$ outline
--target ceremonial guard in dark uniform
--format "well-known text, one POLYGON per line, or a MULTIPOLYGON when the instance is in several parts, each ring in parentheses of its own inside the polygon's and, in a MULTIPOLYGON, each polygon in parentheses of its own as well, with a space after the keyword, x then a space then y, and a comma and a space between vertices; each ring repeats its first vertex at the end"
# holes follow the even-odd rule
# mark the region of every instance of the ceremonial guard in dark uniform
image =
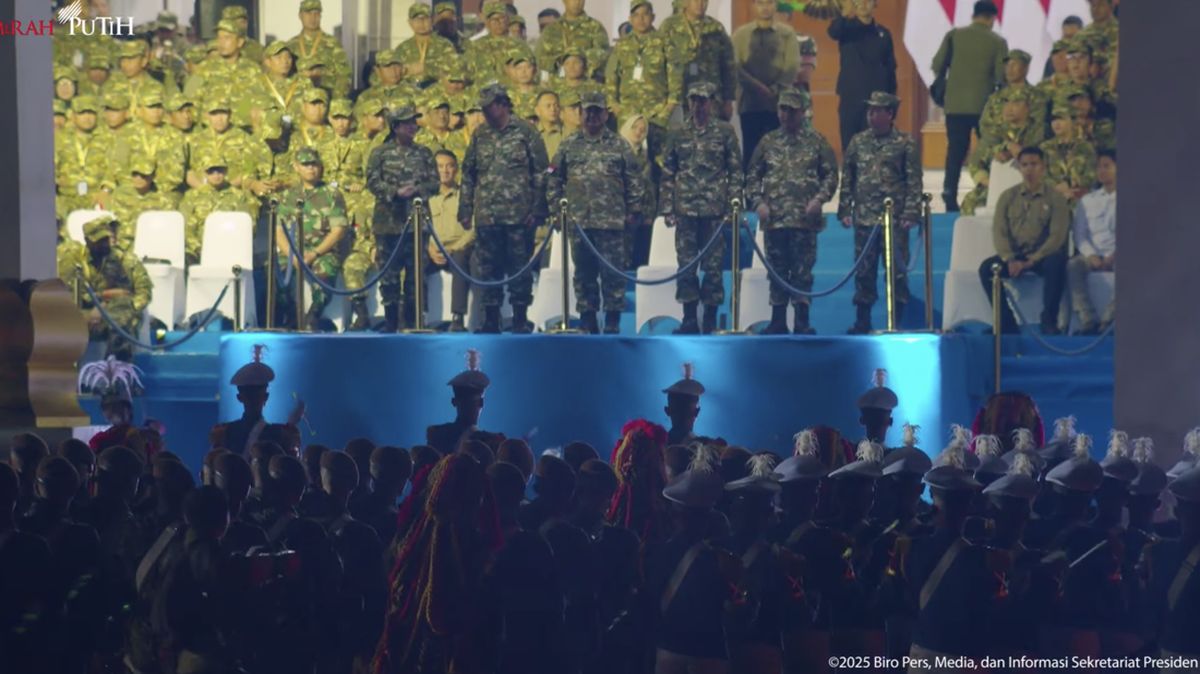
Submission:
POLYGON ((876 369, 873 376, 874 386, 858 398, 857 406, 860 410, 860 423, 864 428, 868 440, 885 445, 887 431, 892 425, 892 412, 899 404, 898 398, 894 391, 886 386, 887 371, 883 369, 876 369))
MULTIPOLYGON (((245 407, 241 419, 216 425, 210 430, 209 439, 211 448, 223 447, 248 459, 250 449, 272 424, 263 417, 263 412, 269 396, 268 386, 275 377, 274 370, 261 361, 265 345, 254 345, 253 360, 239 369, 232 377, 230 383, 238 389, 237 399, 245 407)), ((303 414, 304 406, 301 402, 293 412, 287 425, 294 426, 303 414)))
MULTIPOLYGON (((1159 648, 1163 658, 1190 658, 1193 663, 1200 657, 1200 641, 1196 637, 1196 627, 1200 622, 1200 574, 1196 571, 1200 563, 1200 466, 1183 473, 1167 487, 1177 501, 1176 512, 1180 527, 1179 539, 1161 540, 1144 552, 1141 568, 1144 577, 1149 609, 1147 616, 1151 632, 1159 635, 1159 648)), ((1197 669, 1181 663, 1175 666, 1164 668, 1163 672, 1193 672, 1197 669)))
POLYGON ((479 369, 480 359, 480 352, 474 349, 467 351, 468 368, 451 379, 447 384, 453 389, 454 395, 451 401, 457 412, 455 420, 449 423, 427 427, 426 438, 427 443, 443 455, 455 452, 463 438, 469 434, 475 433, 495 452, 505 437, 501 434, 478 431, 477 426, 484 403, 484 393, 490 384, 490 379, 479 369))

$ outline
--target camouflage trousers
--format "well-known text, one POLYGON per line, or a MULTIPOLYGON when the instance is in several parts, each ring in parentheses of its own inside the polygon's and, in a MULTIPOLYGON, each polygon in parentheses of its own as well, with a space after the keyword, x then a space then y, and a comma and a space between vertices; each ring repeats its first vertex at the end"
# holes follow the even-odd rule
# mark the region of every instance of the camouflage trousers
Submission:
MULTIPOLYGON (((483 280, 497 280, 514 274, 528 263, 533 253, 534 229, 522 225, 495 224, 478 227, 473 264, 479 278, 483 280)), ((532 300, 532 270, 507 284, 510 304, 517 306, 528 306, 532 300)), ((504 290, 500 287, 484 287, 482 291, 483 307, 502 306, 504 298, 504 290)))
MULTIPOLYGON (((882 263, 881 253, 884 249, 884 232, 881 226, 870 249, 866 252, 862 264, 855 269, 855 292, 853 303, 857 305, 873 305, 878 299, 877 281, 878 271, 882 263)), ((909 290, 907 280, 907 267, 909 259, 909 231, 896 225, 893 229, 894 242, 895 290, 897 303, 907 303, 909 299, 909 290)), ((873 226, 855 226, 855 259, 864 254, 863 250, 873 230, 873 226)))
MULTIPOLYGON (((400 304, 402 297, 406 303, 412 302, 414 297, 413 281, 415 277, 413 270, 414 264, 413 238, 410 232, 403 234, 375 234, 375 264, 377 269, 382 269, 396 248, 400 248, 396 259, 389 270, 380 279, 379 283, 381 302, 385 305, 400 304)), ((422 243, 423 268, 427 270, 432 265, 425 250, 427 239, 422 243)))
POLYGON ((989 193, 988 185, 976 184, 970 192, 964 197, 960 208, 962 215, 974 215, 977 209, 984 207, 987 204, 989 193))
MULTIPOLYGON (((764 232, 766 258, 770 265, 787 284, 810 293, 813 285, 813 269, 817 256, 817 230, 791 227, 770 229, 764 232)), ((770 306, 783 306, 791 302, 795 304, 811 304, 810 298, 799 295, 792 295, 772 276, 770 280, 770 306)))
MULTIPOLYGON (((719 239, 698 266, 705 275, 701 284, 696 265, 677 279, 676 300, 682 303, 701 302, 706 305, 715 306, 724 303, 724 283, 721 263, 725 245, 723 239, 719 239)), ((704 246, 724 223, 724 216, 708 217, 681 217, 677 218, 675 244, 678 264, 681 268, 696 258, 704 246)))
MULTIPOLYGON (((375 267, 375 241, 369 234, 365 236, 357 234, 352 247, 343 264, 343 276, 345 285, 347 289, 361 288, 365 285, 368 275, 375 267)), ((354 297, 365 296, 365 292, 354 297)))
MULTIPOLYGON (((601 310, 601 290, 603 295, 603 311, 624 311, 626 284, 625 279, 601 263, 586 244, 582 242, 577 230, 572 228, 570 237, 575 264, 573 279, 578 312, 601 310)), ((585 229, 585 233, 603 257, 618 268, 627 269, 628 265, 626 230, 585 229)))
MULTIPOLYGON (((123 297, 105 301, 101 304, 115 324, 128 333, 136 336, 141 327, 142 313, 137 311, 134 306, 131 298, 123 297)), ((106 355, 112 355, 122 360, 131 360, 133 345, 119 334, 102 318, 97 324, 89 329, 89 339, 106 342, 106 355)))
MULTIPOLYGON (((328 284, 335 285, 343 264, 336 253, 330 252, 316 258, 309 266, 317 277, 328 284)), ((331 300, 331 295, 310 279, 306 277, 304 282, 309 285, 311 293, 307 311, 320 314, 331 300)), ((293 269, 292 276, 292 283, 287 285, 277 284, 277 306, 284 307, 291 307, 295 299, 295 291, 296 275, 302 273, 299 269, 293 269)), ((289 255, 286 259, 280 256, 281 274, 287 270, 283 265, 290 263, 294 264, 294 258, 289 255)))

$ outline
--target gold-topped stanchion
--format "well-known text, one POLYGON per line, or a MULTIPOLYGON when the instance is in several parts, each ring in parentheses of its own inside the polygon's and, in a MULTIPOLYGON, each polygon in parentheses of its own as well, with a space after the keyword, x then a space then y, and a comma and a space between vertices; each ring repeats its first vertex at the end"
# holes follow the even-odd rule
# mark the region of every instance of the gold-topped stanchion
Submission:
POLYGON ((425 203, 422 198, 416 197, 413 201, 413 211, 412 222, 414 255, 412 268, 413 280, 412 284, 413 290, 414 314, 414 325, 406 327, 402 332, 406 334, 430 334, 434 330, 427 329, 424 324, 424 299, 423 287, 424 283, 422 233, 422 216, 425 203))
POLYGON ((883 222, 884 236, 884 257, 886 301, 886 332, 896 332, 895 300, 894 253, 894 200, 890 197, 884 199, 884 218, 883 222))
POLYGON ((242 287, 243 289, 242 274, 243 269, 240 265, 234 264, 232 269, 234 288, 234 309, 233 324, 234 332, 243 332, 243 302, 242 287))
POLYGON ((298 199, 295 224, 295 233, 293 240, 295 247, 292 251, 297 267, 294 273, 296 332, 307 332, 304 289, 305 285, 305 273, 301 266, 305 255, 304 229, 302 219, 304 204, 303 199, 298 199))
POLYGON ((265 305, 266 317, 262 324, 265 330, 275 330, 277 292, 278 254, 277 212, 278 201, 272 198, 270 205, 268 241, 268 252, 266 264, 267 269, 266 280, 266 294, 265 305))
POLYGON ((927 331, 937 332, 934 323, 933 298, 933 263, 932 256, 933 252, 932 235, 932 194, 927 192, 922 195, 924 221, 923 226, 925 290, 925 319, 927 331))
POLYGON ((994 391, 998 394, 1001 390, 1001 361, 1002 357, 1001 348, 1002 344, 1001 307, 1003 292, 1001 274, 1003 266, 999 261, 991 265, 992 279, 993 336, 994 348, 994 376, 995 386, 994 391))
POLYGON ((558 228, 561 236, 561 247, 560 251, 562 267, 562 311, 559 326, 548 331, 554 334, 581 334, 582 330, 570 328, 570 288, 569 284, 573 281, 570 268, 570 246, 567 228, 567 211, 569 200, 563 197, 559 202, 558 228))
POLYGON ((717 334, 724 335, 731 335, 742 334, 740 327, 740 291, 741 287, 740 278, 740 219, 742 215, 742 200, 736 197, 731 200, 732 233, 731 266, 730 324, 732 329, 718 331, 717 334))

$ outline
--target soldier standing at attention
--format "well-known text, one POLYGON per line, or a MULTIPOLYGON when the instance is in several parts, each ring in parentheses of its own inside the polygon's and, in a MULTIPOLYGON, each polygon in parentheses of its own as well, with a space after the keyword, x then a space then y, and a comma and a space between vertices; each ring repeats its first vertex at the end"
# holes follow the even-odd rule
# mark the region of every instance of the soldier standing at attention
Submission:
MULTIPOLYGON (((688 90, 689 122, 669 135, 662 161, 663 171, 660 211, 670 226, 677 226, 676 241, 677 260, 681 267, 692 261, 723 224, 730 211, 730 200, 741 195, 743 184, 741 151, 733 128, 727 122, 712 119, 710 104, 717 90, 709 82, 695 82, 688 90)), ((718 240, 699 265, 705 274, 702 288, 694 267, 677 281, 676 299, 683 304, 683 321, 676 334, 711 334, 716 328, 717 309, 725 301, 721 264, 724 242, 718 240), (705 307, 702 327, 697 320, 697 306, 702 301, 705 307)))
MULTIPOLYGON (((439 178, 439 193, 430 198, 429 205, 433 228, 448 254, 461 268, 470 269, 472 255, 475 245, 475 231, 464 230, 457 219, 460 197, 458 178, 459 161, 450 151, 442 150, 434 154, 439 178)), ((465 318, 468 310, 469 280, 460 274, 454 274, 452 282, 451 321, 449 332, 466 332, 465 318)), ((432 264, 428 271, 452 271, 447 259, 431 238, 427 248, 432 264)))
MULTIPOLYGON (((278 242, 281 257, 288 264, 297 264, 297 273, 300 273, 299 265, 292 261, 290 245, 284 230, 299 218, 301 224, 303 241, 303 260, 321 280, 331 284, 335 282, 339 274, 342 262, 339 245, 347 230, 348 221, 344 199, 338 189, 323 181, 324 166, 320 155, 315 148, 303 147, 296 154, 295 168, 301 182, 282 194, 278 210, 278 242)), ((331 296, 319 286, 313 284, 312 298, 306 314, 306 325, 296 328, 314 331, 319 329, 320 318, 331 296)))
POLYGON ((732 41, 721 23, 715 19, 706 15, 709 0, 685 0, 678 21, 665 22, 661 30, 668 49, 668 98, 683 101, 685 92, 690 92, 692 83, 705 82, 713 86, 713 96, 719 101, 718 114, 724 121, 731 119, 737 83, 732 41))
POLYGON ((456 409, 456 419, 450 423, 428 426, 426 434, 426 442, 443 456, 455 452, 461 439, 477 427, 484 404, 484 395, 490 384, 490 379, 480 368, 480 353, 473 348, 467 351, 467 369, 452 378, 447 385, 452 388, 453 396, 451 403, 456 409))
POLYGON ((289 40, 289 45, 298 60, 322 56, 332 71, 328 78, 332 91, 345 98, 350 89, 351 77, 349 60, 343 48, 333 36, 321 30, 322 4, 320 0, 303 0, 300 5, 299 17, 302 24, 302 32, 289 40))
POLYGON ((242 53, 246 38, 245 29, 236 22, 228 20, 220 20, 216 28, 216 57, 210 58, 199 65, 193 75, 189 76, 184 86, 184 94, 193 99, 213 95, 215 90, 226 96, 236 96, 246 84, 256 81, 261 71, 261 61, 253 61, 242 53))
MULTIPOLYGON (((855 259, 863 255, 873 227, 883 222, 884 200, 889 197, 893 199, 895 259, 896 316, 901 316, 909 298, 906 267, 908 258, 908 230, 919 223, 922 188, 922 170, 915 140, 909 135, 894 128, 894 121, 900 101, 895 95, 877 91, 869 97, 867 115, 869 127, 851 140, 844 159, 838 216, 844 227, 855 227, 855 259)), ((880 230, 855 273, 855 291, 856 320, 848 334, 865 334, 871 331, 871 309, 878 297, 876 282, 884 234, 880 230)))
MULTIPOLYGON (((531 123, 512 117, 512 104, 505 87, 492 83, 481 90, 479 98, 487 123, 474 132, 462 166, 462 194, 459 210, 459 220, 465 230, 478 225, 477 262, 480 275, 486 280, 494 280, 514 274, 527 264, 532 254, 532 244, 535 230, 547 217, 544 185, 548 159, 542 138, 531 123)), ((508 283, 509 300, 513 309, 513 333, 524 334, 532 332, 525 315, 532 298, 532 279, 528 273, 508 283)), ((483 296, 485 315, 482 333, 500 332, 500 311, 503 300, 503 289, 495 287, 485 289, 483 296)))
MULTIPOLYGON (((788 87, 779 95, 778 112, 781 128, 770 132, 763 138, 750 161, 747 176, 747 190, 751 205, 757 210, 760 225, 765 231, 766 255, 773 268, 791 285, 811 292, 817 251, 817 234, 825 227, 821 207, 837 190, 838 170, 833 149, 826 139, 806 124, 811 98, 807 92, 788 87)), ((803 296, 789 296, 785 288, 772 277, 771 292, 772 319, 764 334, 787 334, 786 316, 789 300, 795 307, 794 334, 815 334, 809 324, 810 298, 803 296)))
POLYGON ((400 327, 400 270, 407 270, 404 279, 404 318, 407 325, 413 325, 417 309, 414 296, 413 240, 406 226, 412 212, 412 200, 417 197, 427 200, 438 191, 437 169, 432 153, 425 147, 414 144, 419 115, 411 105, 404 105, 393 110, 389 118, 391 133, 388 141, 373 150, 369 156, 367 168, 367 186, 376 199, 372 227, 376 242, 376 266, 382 270, 396 248, 401 247, 394 268, 380 279, 380 291, 385 313, 385 332, 394 332, 400 327))
POLYGON ((244 6, 236 5, 229 5, 222 9, 221 19, 230 21, 240 28, 243 34, 247 36, 246 41, 242 48, 242 52, 252 63, 261 63, 264 55, 263 45, 255 39, 248 36, 249 23, 247 10, 244 6))
POLYGON ((607 60, 605 79, 608 102, 620 125, 638 115, 644 116, 650 125, 648 136, 648 150, 651 158, 655 159, 659 156, 671 113, 679 101, 669 96, 667 44, 659 31, 654 31, 653 21, 655 17, 651 0, 631 0, 629 21, 633 30, 618 40, 607 60))
POLYGON ((547 26, 539 38, 537 60, 547 68, 559 62, 561 58, 575 50, 582 53, 590 67, 587 76, 604 71, 604 62, 609 46, 609 39, 603 24, 585 13, 585 0, 563 0, 564 12, 558 20, 547 26))
POLYGON ((601 255, 621 270, 629 267, 624 235, 626 227, 634 227, 640 224, 643 183, 629 144, 607 127, 608 113, 604 94, 596 92, 583 95, 584 121, 582 132, 565 139, 551 164, 547 183, 548 201, 556 203, 565 196, 569 201, 568 220, 577 263, 574 270, 574 282, 583 329, 592 334, 600 333, 597 318, 602 285, 605 316, 604 334, 618 334, 621 313, 625 306, 625 279, 602 265, 583 244, 575 227, 582 227, 601 255))

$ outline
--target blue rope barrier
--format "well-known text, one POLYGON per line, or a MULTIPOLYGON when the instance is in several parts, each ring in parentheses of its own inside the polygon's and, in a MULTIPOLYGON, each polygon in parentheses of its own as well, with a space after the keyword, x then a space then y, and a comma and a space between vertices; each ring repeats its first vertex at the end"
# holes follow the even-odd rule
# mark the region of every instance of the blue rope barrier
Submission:
POLYGON ((818 298, 831 295, 839 290, 852 279, 857 269, 864 261, 883 225, 875 225, 859 256, 846 275, 840 281, 830 288, 822 291, 803 291, 787 283, 771 265, 753 237, 751 239, 751 244, 755 254, 763 264, 770 277, 782 287, 787 293, 810 298, 818 298))
MULTIPOLYGON (((394 248, 382 268, 359 288, 355 289, 341 289, 321 279, 302 258, 298 256, 296 242, 288 228, 284 226, 285 237, 289 245, 289 253, 288 257, 296 259, 307 277, 314 283, 327 292, 334 295, 349 296, 357 295, 374 287, 392 267, 397 259, 399 252, 403 246, 399 244, 394 248)), ((411 222, 407 222, 400 236, 401 241, 408 234, 411 222)), ((288 264, 287 268, 290 276, 292 265, 288 264)))
POLYGON ((223 300, 230 286, 230 282, 225 285, 212 307, 208 309, 200 324, 190 329, 186 334, 175 341, 157 344, 143 342, 129 333, 115 321, 103 306, 103 301, 96 293, 90 283, 83 282, 84 288, 92 300, 93 305, 99 312, 103 320, 123 339, 138 347, 150 350, 165 350, 179 346, 188 341, 207 326, 217 315, 217 309, 223 300))
POLYGON ((679 278, 689 273, 692 268, 699 264, 723 235, 723 225, 716 228, 713 235, 700 251, 697 256, 677 270, 674 274, 660 279, 644 280, 640 279, 635 275, 630 274, 614 265, 602 255, 588 236, 582 226, 576 221, 575 227, 582 241, 593 255, 600 260, 601 264, 627 281, 641 285, 652 286, 674 282, 679 278))
POLYGON ((541 257, 547 249, 551 240, 549 234, 530 260, 520 269, 510 276, 496 280, 485 280, 476 278, 461 266, 447 250, 436 233, 431 222, 427 221, 427 227, 433 241, 440 252, 445 258, 448 265, 454 273, 466 279, 470 284, 486 288, 502 287, 531 272, 534 266, 540 263, 541 257))
MULTIPOLYGON (((1102 333, 1096 337, 1093 341, 1078 349, 1062 349, 1049 343, 1037 332, 1032 330, 1028 332, 1040 346, 1049 351, 1058 355, 1071 357, 1084 355, 1094 350, 1104 342, 1114 329, 1115 323, 1110 323, 1102 333)), ((1018 304, 1011 296, 1007 284, 1002 282, 1002 289, 1006 303, 1023 326, 1029 323, 1018 304)))

